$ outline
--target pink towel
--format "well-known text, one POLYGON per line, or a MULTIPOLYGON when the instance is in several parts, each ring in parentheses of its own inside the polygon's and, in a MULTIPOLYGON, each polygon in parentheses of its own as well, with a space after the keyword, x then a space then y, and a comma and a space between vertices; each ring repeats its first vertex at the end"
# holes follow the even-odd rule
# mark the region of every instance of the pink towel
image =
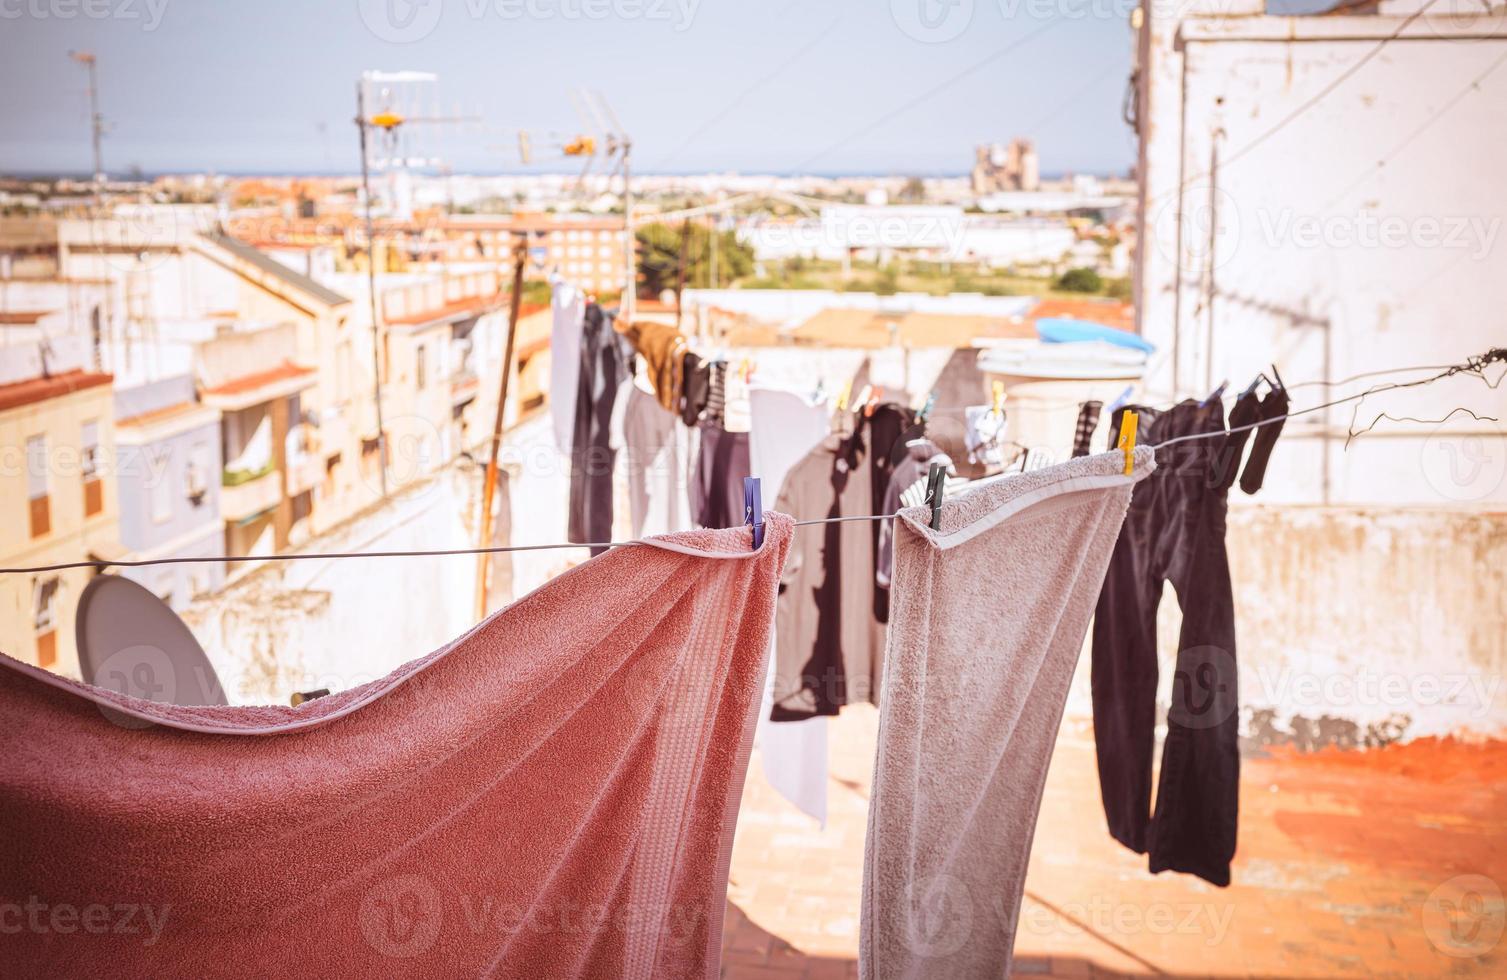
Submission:
POLYGON ((1125 476, 1123 453, 1084 457, 973 488, 944 501, 940 531, 928 528, 929 508, 908 508, 896 519, 892 611, 885 658, 878 745, 865 847, 859 974, 866 980, 1002 978, 1009 975, 1019 906, 1041 796, 1070 682, 1135 482, 1154 470, 1154 449, 1138 448, 1133 475, 1125 476))
POLYGON ((776 589, 792 530, 790 518, 769 513, 763 547, 751 553, 748 528, 682 533, 602 554, 504 609, 453 643, 377 681, 299 707, 175 707, 89 688, 0 656, 0 974, 7 976, 187 977, 717 977, 731 844, 769 641, 776 589))

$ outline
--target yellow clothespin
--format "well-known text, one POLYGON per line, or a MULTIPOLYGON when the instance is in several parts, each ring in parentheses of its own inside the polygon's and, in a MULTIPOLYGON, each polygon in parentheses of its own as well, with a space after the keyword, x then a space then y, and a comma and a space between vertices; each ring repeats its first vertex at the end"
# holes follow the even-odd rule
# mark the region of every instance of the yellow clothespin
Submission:
POLYGON ((839 411, 845 411, 847 407, 852 388, 852 380, 850 377, 845 383, 838 396, 836 403, 836 409, 839 411))
POLYGON ((1133 411, 1126 411, 1122 417, 1118 447, 1124 454, 1124 475, 1132 475, 1134 462, 1134 451, 1136 447, 1138 427, 1138 414, 1133 411))
POLYGON ((1005 390, 1003 382, 997 380, 992 383, 993 402, 992 403, 992 413, 996 416, 1002 416, 1003 412, 1003 406, 1005 399, 1005 390))

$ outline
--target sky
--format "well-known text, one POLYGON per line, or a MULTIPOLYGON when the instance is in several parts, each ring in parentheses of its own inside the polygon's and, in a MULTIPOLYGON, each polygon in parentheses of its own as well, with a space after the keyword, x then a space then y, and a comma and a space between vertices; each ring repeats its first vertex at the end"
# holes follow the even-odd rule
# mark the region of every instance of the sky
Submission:
POLYGON ((967 172, 977 143, 1026 136, 1035 139, 1043 172, 1124 173, 1135 158, 1132 134, 1119 115, 1131 57, 1130 0, 316 0, 0 0, 0 173, 88 172, 91 168, 86 71, 67 54, 82 49, 97 55, 108 172, 351 173, 360 166, 353 121, 356 80, 364 69, 434 71, 441 111, 468 121, 412 132, 417 147, 462 174, 573 170, 556 148, 562 136, 583 128, 569 93, 582 87, 602 92, 633 139, 636 172, 938 174, 967 172), (522 168, 517 148, 519 129, 530 131, 537 160, 522 168))

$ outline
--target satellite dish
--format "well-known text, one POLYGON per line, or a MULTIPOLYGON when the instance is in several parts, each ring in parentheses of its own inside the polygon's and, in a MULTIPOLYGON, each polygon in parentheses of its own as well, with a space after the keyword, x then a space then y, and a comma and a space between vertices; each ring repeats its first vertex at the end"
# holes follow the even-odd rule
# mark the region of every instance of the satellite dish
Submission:
POLYGON ((187 626, 159 597, 135 582, 113 574, 92 578, 81 595, 76 616, 76 638, 81 674, 86 683, 151 701, 184 706, 229 704, 209 659, 187 626))

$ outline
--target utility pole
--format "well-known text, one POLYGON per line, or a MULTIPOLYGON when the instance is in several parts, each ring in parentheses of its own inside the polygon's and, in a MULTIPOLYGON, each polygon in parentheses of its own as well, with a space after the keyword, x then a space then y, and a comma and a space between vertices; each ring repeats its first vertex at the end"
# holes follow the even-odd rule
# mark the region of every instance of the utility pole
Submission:
MULTIPOLYGON (((479 525, 481 549, 490 547, 492 506, 498 481, 498 459, 521 305, 525 270, 528 255, 527 232, 519 232, 515 247, 515 260, 507 338, 501 372, 499 396, 495 415, 488 463, 485 476, 479 525)), ((481 554, 478 561, 476 603, 478 621, 485 617, 491 554, 481 554)))
POLYGON ((368 153, 368 131, 371 123, 366 116, 364 86, 358 81, 357 90, 357 116, 355 121, 359 129, 365 230, 368 247, 368 279, 373 355, 373 391, 376 413, 381 495, 384 500, 388 497, 386 437, 383 418, 381 375, 381 348, 376 285, 376 245, 373 225, 368 153))
POLYGON ((625 250, 626 260, 626 289, 620 306, 624 322, 631 323, 634 315, 634 303, 636 295, 636 240, 633 219, 634 200, 631 179, 631 139, 622 133, 619 137, 622 154, 622 163, 624 187, 625 250))
POLYGON ((72 59, 86 67, 89 76, 88 93, 90 107, 93 163, 93 178, 98 196, 105 180, 105 176, 102 155, 103 118, 99 108, 97 77, 97 59, 91 52, 70 51, 69 54, 72 59))

